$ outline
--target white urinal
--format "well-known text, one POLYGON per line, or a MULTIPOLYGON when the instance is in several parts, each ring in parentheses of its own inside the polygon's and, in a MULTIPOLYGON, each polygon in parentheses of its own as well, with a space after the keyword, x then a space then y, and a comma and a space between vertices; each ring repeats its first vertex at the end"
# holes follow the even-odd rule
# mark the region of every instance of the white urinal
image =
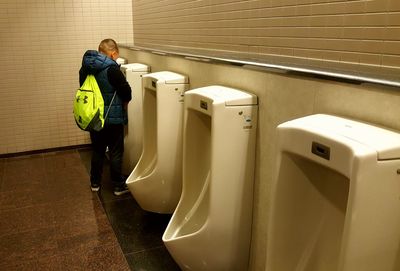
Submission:
POLYGON ((287 122, 278 126, 279 148, 279 162, 278 173, 272 191, 272 209, 268 234, 266 271, 391 271, 400 270, 400 134, 368 124, 328 115, 318 114, 287 122))
POLYGON ((163 235, 163 240, 168 250, 174 259, 183 270, 204 270, 217 271, 221 270, 242 271, 247 269, 251 233, 253 194, 253 183, 257 113, 257 96, 242 91, 220 86, 210 86, 192 90, 185 93, 184 145, 183 160, 183 187, 181 199, 163 235))
POLYGON ((126 183, 130 191, 143 210, 160 213, 172 213, 174 210, 180 198, 182 182, 182 133, 183 111, 183 96, 189 85, 187 76, 167 71, 152 73, 143 76, 143 150, 138 163, 128 178, 126 183))
POLYGON ((126 64, 127 63, 127 59, 120 57, 116 59, 116 63, 120 65, 122 64, 126 64))
POLYGON ((133 63, 129 64, 121 65, 121 70, 124 74, 132 90, 132 99, 128 105, 127 112, 128 110, 128 124, 125 129, 124 148, 124 152, 122 170, 123 174, 129 175, 131 173, 138 161, 142 152, 143 117, 142 108, 142 102, 143 98, 142 91, 142 76, 148 73, 150 69, 150 67, 144 64, 138 63, 133 63))

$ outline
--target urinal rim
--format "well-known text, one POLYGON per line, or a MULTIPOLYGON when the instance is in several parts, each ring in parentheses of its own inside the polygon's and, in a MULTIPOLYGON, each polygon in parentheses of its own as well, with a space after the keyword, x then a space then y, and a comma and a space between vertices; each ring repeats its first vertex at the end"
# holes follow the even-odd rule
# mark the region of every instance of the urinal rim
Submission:
MULTIPOLYGON (((168 242, 174 240, 179 240, 197 235, 201 233, 202 232, 206 231, 206 227, 207 229, 209 224, 210 218, 208 215, 207 218, 205 222, 199 229, 194 232, 176 237, 174 234, 175 237, 172 237, 168 239, 165 238, 165 236, 169 229, 169 227, 168 226, 164 233, 162 237, 163 242, 168 242)), ((171 220, 169 221, 172 221, 172 217, 171 220)))

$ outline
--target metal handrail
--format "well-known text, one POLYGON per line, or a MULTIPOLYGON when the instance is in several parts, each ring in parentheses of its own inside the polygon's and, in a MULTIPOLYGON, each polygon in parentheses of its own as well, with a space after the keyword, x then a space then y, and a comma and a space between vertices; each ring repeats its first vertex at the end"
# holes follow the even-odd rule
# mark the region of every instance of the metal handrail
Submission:
POLYGON ((121 44, 118 46, 138 51, 144 51, 159 55, 181 57, 191 60, 212 63, 221 63, 244 67, 245 68, 285 73, 293 73, 304 76, 316 76, 319 78, 356 84, 369 83, 400 88, 400 75, 399 79, 385 78, 378 76, 374 77, 369 74, 353 74, 347 71, 330 70, 329 68, 325 69, 317 68, 312 66, 308 67, 304 65, 282 64, 275 64, 270 62, 247 60, 243 60, 232 58, 193 53, 182 50, 178 51, 173 51, 169 49, 161 48, 151 48, 138 46, 127 44, 121 44))

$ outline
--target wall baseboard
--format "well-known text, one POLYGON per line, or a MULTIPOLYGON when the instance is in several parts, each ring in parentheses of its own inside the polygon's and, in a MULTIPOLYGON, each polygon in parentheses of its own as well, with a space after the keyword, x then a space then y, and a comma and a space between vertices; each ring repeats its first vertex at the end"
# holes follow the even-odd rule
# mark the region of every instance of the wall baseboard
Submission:
POLYGON ((28 151, 14 153, 0 154, 0 158, 5 158, 16 157, 20 156, 36 154, 52 152, 69 150, 78 149, 82 149, 91 148, 91 144, 83 144, 79 145, 76 145, 60 147, 44 149, 28 151))

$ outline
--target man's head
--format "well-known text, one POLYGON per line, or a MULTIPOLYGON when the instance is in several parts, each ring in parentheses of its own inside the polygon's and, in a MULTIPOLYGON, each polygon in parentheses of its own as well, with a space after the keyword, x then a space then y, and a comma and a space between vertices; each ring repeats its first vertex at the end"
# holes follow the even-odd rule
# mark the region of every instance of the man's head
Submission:
POLYGON ((106 55, 114 60, 116 60, 119 56, 119 49, 117 43, 112 39, 103 39, 99 45, 98 50, 98 51, 106 55))

